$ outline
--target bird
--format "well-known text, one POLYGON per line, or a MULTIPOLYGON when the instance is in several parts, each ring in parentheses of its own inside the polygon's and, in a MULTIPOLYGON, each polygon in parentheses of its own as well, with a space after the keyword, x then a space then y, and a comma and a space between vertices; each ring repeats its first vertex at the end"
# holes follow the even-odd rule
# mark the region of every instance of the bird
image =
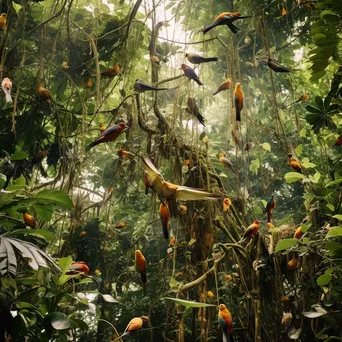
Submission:
POLYGON ((216 57, 203 57, 197 54, 193 53, 186 53, 185 55, 188 61, 193 64, 198 64, 210 62, 214 61, 218 61, 218 58, 216 57))
POLYGON ((122 221, 118 223, 116 223, 114 227, 117 229, 121 229, 127 226, 127 222, 126 221, 122 221))
POLYGON ((65 273, 68 275, 74 275, 79 273, 83 273, 85 274, 89 273, 89 268, 85 262, 81 261, 77 261, 73 263, 68 267, 68 271, 65 273))
POLYGON ((296 230, 294 234, 294 238, 299 239, 304 235, 304 233, 301 229, 301 226, 299 226, 296 230))
POLYGON ((289 164, 290 166, 294 171, 302 174, 302 168, 299 162, 294 159, 291 154, 288 155, 289 159, 289 164))
POLYGON ((101 134, 106 130, 106 126, 102 123, 100 123, 100 125, 99 129, 101 134))
POLYGON ((249 151, 254 147, 254 143, 250 142, 247 142, 244 148, 244 151, 249 151))
POLYGON ((7 15, 6 13, 2 13, 0 16, 0 29, 4 29, 6 25, 7 21, 7 15))
POLYGON ((255 235, 256 235, 259 229, 259 223, 261 223, 257 220, 256 220, 249 226, 248 227, 244 233, 242 240, 243 241, 245 241, 250 239, 255 235))
POLYGON ((268 201, 266 206, 265 211, 264 213, 268 213, 267 214, 268 219, 267 222, 271 222, 273 221, 272 212, 273 210, 276 206, 276 198, 275 200, 274 195, 272 195, 271 199, 268 201))
POLYGON ((88 78, 84 80, 84 87, 87 88, 93 87, 92 86, 93 84, 91 78, 88 78))
MULTIPOLYGON (((11 95, 12 83, 10 79, 6 77, 6 78, 3 79, 1 85, 3 92, 4 90, 5 95, 5 99, 7 103, 13 103, 13 101, 11 95)), ((1 19, 1 15, 0 17, 1 19)))
POLYGON ((188 79, 193 80, 200 86, 203 86, 203 84, 200 80, 196 73, 195 72, 191 67, 185 64, 181 64, 181 69, 183 70, 184 74, 188 79))
POLYGON ((270 58, 264 59, 265 58, 259 60, 260 65, 261 64, 266 65, 271 69, 276 72, 286 73, 297 70, 291 69, 282 65, 277 61, 274 59, 270 58))
POLYGON ((220 92, 226 90, 230 89, 233 79, 230 77, 226 79, 218 88, 212 95, 214 95, 214 96, 220 92))
POLYGON ((115 141, 120 135, 124 131, 129 128, 124 121, 114 125, 105 130, 100 136, 86 147, 86 151, 88 152, 91 148, 99 144, 111 141, 115 141))
POLYGON ((41 83, 37 89, 37 93, 40 98, 45 101, 52 101, 52 96, 49 90, 48 90, 42 86, 42 84, 41 83))
POLYGON ((290 270, 294 270, 297 266, 297 261, 296 257, 293 257, 288 263, 288 267, 290 270))
POLYGON ((214 22, 210 25, 204 28, 202 31, 204 34, 208 32, 213 28, 217 26, 223 25, 227 25, 230 30, 234 33, 236 33, 240 30, 232 23, 235 21, 239 19, 244 19, 252 17, 250 16, 243 16, 238 12, 233 12, 235 13, 229 12, 223 12, 215 18, 214 22))
POLYGON ((144 286, 145 287, 147 282, 146 267, 146 260, 144 256, 140 250, 136 250, 135 253, 135 262, 136 268, 141 275, 141 279, 144 286))
POLYGON ((334 145, 331 146, 334 148, 335 148, 342 145, 342 135, 340 135, 337 140, 334 144, 334 145))
POLYGON ((134 158, 134 154, 128 151, 123 150, 122 146, 121 145, 117 151, 118 154, 120 158, 123 158, 130 159, 134 158))
POLYGON ((43 160, 47 155, 47 151, 45 150, 41 150, 43 151, 40 151, 33 156, 31 160, 31 164, 29 168, 31 171, 36 164, 44 178, 48 176, 47 173, 41 164, 43 160))
POLYGON ((159 88, 151 86, 145 83, 141 80, 140 79, 136 79, 134 85, 134 90, 140 93, 148 91, 151 91, 170 90, 170 88, 159 88))
POLYGON ((218 319, 220 325, 223 331, 223 336, 222 338, 223 342, 234 342, 233 334, 232 329, 232 317, 230 313, 225 304, 220 304, 219 306, 218 319))
POLYGON ((163 201, 165 198, 168 202, 169 208, 172 216, 176 216, 177 211, 176 200, 186 201, 209 200, 213 200, 221 197, 221 195, 214 194, 203 189, 192 188, 190 187, 173 184, 165 181, 162 175, 156 168, 148 157, 142 157, 142 161, 145 172, 146 180, 150 188, 152 188, 157 194, 160 200, 163 201))
POLYGON ((156 56, 151 56, 150 59, 152 63, 155 63, 159 65, 160 63, 160 59, 156 56))
POLYGON ((188 97, 187 102, 187 108, 184 110, 188 113, 196 117, 200 123, 204 126, 205 126, 205 123, 203 115, 199 112, 199 108, 198 107, 195 99, 193 98, 188 97))
POLYGON ((225 211, 229 210, 230 206, 231 206, 232 202, 230 198, 224 198, 223 203, 223 211, 225 211))
POLYGON ((121 67, 121 64, 117 63, 112 67, 104 69, 101 73, 101 76, 105 78, 113 78, 118 75, 119 72, 121 67))
POLYGON ((167 200, 164 200, 164 202, 160 203, 159 211, 160 217, 162 224, 164 238, 167 240, 169 239, 168 227, 170 222, 171 216, 167 200))
POLYGON ((233 164, 229 159, 225 157, 224 153, 220 152, 219 155, 219 163, 220 163, 225 166, 229 169, 233 171, 234 172, 237 177, 238 175, 235 169, 234 170, 233 164))
POLYGON ((241 121, 241 111, 243 108, 243 98, 244 96, 241 88, 241 84, 239 83, 238 82, 235 86, 234 94, 235 96, 236 118, 236 121, 241 121))
POLYGON ((297 100, 293 102, 286 107, 288 107, 296 103, 300 102, 304 102, 308 100, 309 99, 309 95, 306 93, 304 94, 297 100))
POLYGON ((38 224, 36 220, 33 216, 29 214, 25 211, 23 214, 23 218, 26 225, 31 227, 32 228, 36 229, 38 228, 38 224))
POLYGON ((139 317, 135 317, 132 319, 131 319, 126 328, 123 334, 114 340, 113 342, 120 340, 124 337, 127 336, 131 336, 136 334, 142 327, 144 322, 148 321, 150 319, 146 316, 143 316, 139 317))

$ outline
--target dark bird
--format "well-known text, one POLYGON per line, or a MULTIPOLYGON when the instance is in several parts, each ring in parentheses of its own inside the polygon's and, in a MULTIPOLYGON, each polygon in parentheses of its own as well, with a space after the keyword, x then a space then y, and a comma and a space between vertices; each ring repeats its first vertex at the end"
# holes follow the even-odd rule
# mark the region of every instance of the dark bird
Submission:
POLYGON ((259 62, 261 64, 266 65, 275 72, 286 73, 293 71, 297 71, 293 69, 291 69, 282 65, 277 61, 273 59, 269 58, 267 59, 260 59, 259 62))
POLYGON ((216 57, 203 57, 197 54, 193 53, 186 53, 185 55, 189 62, 193 64, 198 64, 210 62, 214 61, 218 61, 218 58, 216 57))
POLYGON ((199 85, 202 86, 203 84, 200 80, 199 78, 193 69, 189 66, 185 64, 181 64, 181 67, 184 73, 184 74, 188 79, 193 80, 199 85))
POLYGON ((115 141, 120 135, 124 131, 129 128, 124 121, 119 123, 110 127, 103 132, 96 140, 91 143, 86 147, 86 151, 88 151, 93 147, 99 144, 111 141, 115 141))
POLYGON ((243 16, 238 12, 233 12, 235 13, 229 12, 224 12, 217 16, 212 24, 206 27, 202 30, 204 34, 211 30, 212 29, 217 26, 223 25, 227 25, 230 30, 234 33, 236 33, 240 30, 232 23, 237 20, 242 19, 250 18, 252 16, 243 16))
POLYGON ((205 123, 203 115, 199 112, 199 108, 198 107, 195 99, 193 98, 188 98, 187 101, 187 108, 184 110, 188 113, 196 117, 200 123, 204 126, 205 126, 205 123))
POLYGON ((159 88, 151 86, 145 83, 142 80, 138 79, 137 78, 134 84, 134 90, 140 93, 142 92, 151 91, 170 90, 170 88, 159 88))

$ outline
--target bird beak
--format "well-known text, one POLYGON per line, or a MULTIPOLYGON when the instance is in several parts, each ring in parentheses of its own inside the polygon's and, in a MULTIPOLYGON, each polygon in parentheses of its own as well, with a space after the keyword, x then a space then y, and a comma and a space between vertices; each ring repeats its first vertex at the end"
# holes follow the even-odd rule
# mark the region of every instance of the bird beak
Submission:
POLYGON ((130 128, 130 127, 126 125, 123 131, 125 131, 130 128))

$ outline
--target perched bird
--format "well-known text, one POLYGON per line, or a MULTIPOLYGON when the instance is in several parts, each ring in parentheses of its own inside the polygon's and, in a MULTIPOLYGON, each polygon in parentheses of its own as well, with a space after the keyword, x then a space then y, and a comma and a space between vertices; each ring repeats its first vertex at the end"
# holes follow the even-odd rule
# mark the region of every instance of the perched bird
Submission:
POLYGON ((203 57, 197 54, 193 53, 186 53, 185 55, 189 62, 193 64, 198 64, 215 61, 218 61, 218 58, 216 57, 203 57))
POLYGON ((297 261, 296 257, 293 257, 288 263, 288 267, 290 270, 294 270, 297 266, 297 261))
POLYGON ((198 77, 194 70, 189 66, 185 64, 181 64, 181 69, 183 70, 184 74, 188 79, 193 80, 199 85, 202 86, 203 84, 198 77))
POLYGON ((120 135, 124 131, 129 128, 124 121, 119 123, 110 127, 103 132, 96 140, 91 143, 86 147, 86 151, 88 151, 93 147, 99 144, 111 141, 115 141, 120 135))
POLYGON ((42 103, 46 103, 49 109, 50 112, 52 108, 52 106, 53 100, 50 91, 40 85, 37 89, 37 94, 38 100, 44 102, 42 103))
POLYGON ((126 221, 122 221, 116 224, 115 225, 116 230, 117 229, 121 229, 125 227, 126 227, 127 223, 126 221))
POLYGON ((215 297, 214 293, 211 291, 207 291, 207 295, 210 299, 211 298, 215 297))
POLYGON ((161 203, 159 209, 160 218, 162 223, 163 233, 165 239, 169 239, 168 227, 171 219, 171 216, 170 211, 168 207, 168 203, 167 200, 163 200, 165 201, 161 203))
MULTIPOLYGON (((10 79, 6 77, 6 78, 3 79, 1 85, 3 92, 4 90, 5 95, 5 99, 7 103, 13 103, 11 95, 12 83, 10 79)), ((1 15, 0 17, 1 19, 1 15)))
POLYGON ((219 163, 223 164, 225 166, 229 169, 233 171, 236 176, 238 176, 238 175, 235 169, 234 170, 233 164, 229 159, 225 157, 224 153, 220 152, 219 155, 219 163))
POLYGON ((309 95, 306 93, 304 94, 297 100, 288 105, 288 107, 296 103, 300 102, 304 102, 308 100, 309 99, 309 95))
POLYGON ((85 80, 84 83, 84 87, 87 88, 91 88, 93 84, 91 78, 89 78, 85 80))
POLYGON ((294 171, 302 174, 302 168, 299 162, 294 159, 291 154, 288 155, 289 159, 289 164, 290 166, 294 171))
POLYGON ((43 151, 40 151, 33 156, 31 160, 31 164, 29 168, 31 171, 36 164, 44 178, 48 176, 45 170, 42 165, 43 158, 44 159, 47 155, 47 151, 45 150, 41 150, 43 151))
POLYGON ((26 225, 31 227, 32 228, 36 229, 38 228, 38 224, 36 220, 33 216, 29 214, 25 211, 23 214, 23 218, 26 225))
POLYGON ((223 211, 225 211, 229 210, 230 207, 232 203, 231 199, 227 198, 224 198, 223 203, 223 211))
POLYGON ((61 65, 61 68, 66 70, 70 68, 68 62, 67 61, 63 61, 61 65))
POLYGON ((85 231, 81 231, 78 237, 80 238, 86 235, 88 233, 85 231))
POLYGON ((150 319, 146 316, 142 316, 140 317, 136 317, 131 320, 128 324, 124 332, 120 337, 116 338, 113 342, 120 340, 124 337, 127 336, 132 336, 136 334, 142 327, 144 322, 148 321, 150 319))
POLYGON ((266 65, 271 69, 276 72, 287 73, 292 71, 296 71, 293 69, 291 69, 282 65, 277 61, 273 59, 270 58, 264 59, 265 58, 259 60, 260 65, 261 64, 266 65))
POLYGON ((187 108, 184 110, 188 113, 196 117, 200 123, 204 126, 205 126, 205 123, 203 115, 199 112, 199 108, 198 107, 195 99, 193 98, 188 97, 187 102, 187 108))
POLYGON ((6 25, 7 21, 7 15, 6 13, 2 13, 0 16, 0 29, 4 29, 6 25))
POLYGON ((179 200, 186 201, 209 200, 220 198, 222 196, 208 192, 202 189, 199 189, 173 184, 165 181, 163 177, 160 173, 155 167, 151 161, 148 157, 142 157, 143 166, 145 170, 146 180, 151 188, 156 192, 162 202, 165 198, 168 202, 169 208, 172 216, 175 216, 177 212, 177 208, 176 201, 179 200))
POLYGON ((222 91, 230 89, 232 83, 232 79, 231 77, 229 78, 221 84, 218 88, 212 95, 215 95, 222 91))
POLYGON ((68 275, 74 275, 79 273, 83 273, 85 274, 89 273, 89 268, 86 264, 85 262, 81 261, 77 261, 70 265, 67 272, 65 273, 68 275))
POLYGON ((337 140, 334 144, 334 145, 331 146, 334 148, 335 148, 342 145, 342 135, 340 135, 337 140))
POLYGON ((146 286, 147 281, 146 268, 146 260, 145 258, 140 250, 136 250, 135 253, 135 261, 136 269, 140 272, 143 285, 146 286))
POLYGON ((204 34, 208 32, 213 28, 217 26, 223 25, 227 25, 230 30, 234 33, 236 33, 240 30, 232 23, 235 21, 239 19, 244 19, 252 17, 250 16, 243 16, 238 12, 233 12, 235 13, 229 12, 223 12, 215 18, 214 22, 210 25, 206 27, 202 30, 204 34))
POLYGON ((184 205, 179 205, 178 210, 181 215, 185 215, 187 212, 187 207, 184 205))
POLYGON ((106 126, 102 123, 101 122, 99 129, 101 134, 106 130, 106 126))
POLYGON ((145 83, 141 80, 140 79, 136 79, 134 85, 134 90, 140 93, 142 92, 151 91, 170 90, 170 88, 159 88, 151 86, 145 83))
POLYGON ((159 65, 160 63, 160 61, 158 57, 156 56, 151 56, 150 59, 152 63, 155 63, 159 65))
POLYGON ((255 220, 246 230, 244 233, 242 241, 248 240, 252 238, 255 234, 256 235, 259 229, 259 223, 261 223, 257 220, 255 220))
POLYGON ((123 150, 122 146, 121 145, 117 151, 118 154, 120 158, 123 158, 130 159, 134 158, 134 154, 128 151, 123 150))
POLYGON ((271 199, 268 201, 265 209, 265 213, 267 213, 267 218, 268 216, 267 222, 272 223, 273 219, 272 212, 273 210, 276 206, 276 198, 275 200, 274 195, 272 195, 271 199))
POLYGON ((243 98, 244 96, 241 88, 241 84, 239 83, 238 82, 235 86, 234 94, 235 96, 236 118, 236 121, 241 121, 241 111, 243 108, 243 98))
POLYGON ((250 142, 246 143, 246 144, 244 148, 244 151, 249 151, 254 147, 254 143, 250 142))
POLYGON ((114 67, 107 68, 105 69, 101 72, 101 76, 105 78, 113 78, 118 75, 119 71, 120 71, 121 65, 118 63, 117 62, 114 66, 114 67))
POLYGON ((232 317, 229 311, 226 306, 227 305, 221 304, 219 306, 218 320, 221 327, 223 331, 223 342, 234 342, 234 340, 232 330, 232 317))
POLYGON ((304 233, 301 229, 301 226, 299 226, 296 230, 294 234, 294 238, 299 239, 304 235, 304 233))

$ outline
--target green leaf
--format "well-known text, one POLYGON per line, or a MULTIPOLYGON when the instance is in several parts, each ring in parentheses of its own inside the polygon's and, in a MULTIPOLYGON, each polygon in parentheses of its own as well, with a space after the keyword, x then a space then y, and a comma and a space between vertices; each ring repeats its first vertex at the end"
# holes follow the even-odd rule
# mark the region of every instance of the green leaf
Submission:
POLYGON ((160 299, 161 300, 167 300, 172 301, 183 306, 191 308, 196 308, 211 307, 215 307, 217 306, 212 304, 202 303, 198 302, 190 301, 179 299, 168 297, 165 297, 160 299))
POLYGON ((330 274, 326 274, 326 273, 322 275, 316 279, 316 281, 317 285, 321 286, 325 286, 325 285, 329 284, 332 278, 332 275, 330 274))
POLYGON ((68 317, 63 313, 58 312, 54 312, 48 315, 51 315, 51 325, 54 329, 59 330, 63 330, 68 329, 71 327, 71 323, 68 317))
POLYGON ((301 144, 300 144, 296 147, 295 152, 297 156, 300 156, 302 153, 303 149, 303 145, 301 144))
POLYGON ((342 178, 341 178, 339 179, 338 179, 334 181, 328 182, 325 186, 326 188, 331 186, 334 185, 338 184, 342 182, 342 178))
POLYGON ((285 250, 292 246, 297 245, 298 241, 298 240, 294 238, 290 238, 288 239, 284 239, 280 241, 277 245, 275 249, 275 252, 279 252, 280 251, 285 250))
POLYGON ((338 215, 334 215, 333 218, 335 218, 339 220, 340 221, 342 221, 342 214, 336 214, 338 215))
POLYGON ((337 226, 339 227, 335 227, 331 228, 325 237, 326 238, 342 236, 342 226, 337 226))
MULTIPOLYGON (((322 97, 318 96, 316 96, 315 101, 317 105, 320 110, 324 110, 324 105, 322 97)), ((323 35, 324 37, 325 39, 325 35, 323 35)))
POLYGON ((317 318, 322 316, 326 314, 327 313, 313 311, 311 312, 302 312, 302 313, 305 317, 312 318, 317 318))
POLYGON ((57 204, 61 207, 66 208, 71 208, 73 207, 73 203, 69 196, 63 191, 59 190, 44 190, 37 193, 37 194, 35 198, 38 200, 42 199, 46 199, 51 201, 56 204, 57 204))
POLYGON ((105 301, 111 303, 118 303, 120 302, 115 299, 115 298, 108 294, 102 294, 102 296, 104 300, 105 301))
POLYGON ((12 0, 12 5, 16 12, 18 14, 21 9, 22 6, 18 4, 13 1, 12 0))
POLYGON ((254 174, 256 175, 258 172, 259 167, 260 169, 260 163, 259 159, 254 159, 256 160, 252 160, 250 166, 250 171, 254 174))
POLYGON ((305 177, 304 175, 297 172, 289 172, 285 174, 284 178, 286 182, 290 184, 291 183, 295 182, 301 179, 304 179, 305 177))
POLYGON ((13 154, 12 154, 10 159, 13 161, 16 160, 22 160, 28 158, 29 156, 26 152, 20 151, 21 152, 17 152, 13 154))
POLYGON ((335 207, 331 204, 326 204, 326 207, 330 210, 334 212, 335 211, 335 207))
POLYGON ((310 160, 307 158, 303 158, 301 162, 304 167, 307 168, 314 168, 316 165, 308 161, 310 160))
POLYGON ((271 147, 270 144, 265 142, 265 143, 262 144, 263 149, 265 149, 267 151, 271 151, 271 147))
POLYGON ((19 235, 35 235, 44 237, 46 240, 51 241, 55 240, 56 238, 56 236, 52 233, 46 230, 38 229, 18 229, 20 230, 15 230, 11 232, 6 235, 7 236, 15 237, 19 235))
POLYGON ((37 216, 45 221, 50 221, 52 217, 53 213, 53 207, 52 205, 44 204, 45 205, 38 204, 34 204, 33 207, 35 209, 37 216))
POLYGON ((312 113, 317 114, 321 114, 321 111, 318 109, 314 107, 308 105, 307 107, 306 105, 306 110, 312 113))
POLYGON ((68 257, 59 258, 58 261, 59 267, 61 268, 62 272, 62 274, 65 274, 68 270, 69 267, 73 261, 72 257, 70 256, 66 256, 68 257))

